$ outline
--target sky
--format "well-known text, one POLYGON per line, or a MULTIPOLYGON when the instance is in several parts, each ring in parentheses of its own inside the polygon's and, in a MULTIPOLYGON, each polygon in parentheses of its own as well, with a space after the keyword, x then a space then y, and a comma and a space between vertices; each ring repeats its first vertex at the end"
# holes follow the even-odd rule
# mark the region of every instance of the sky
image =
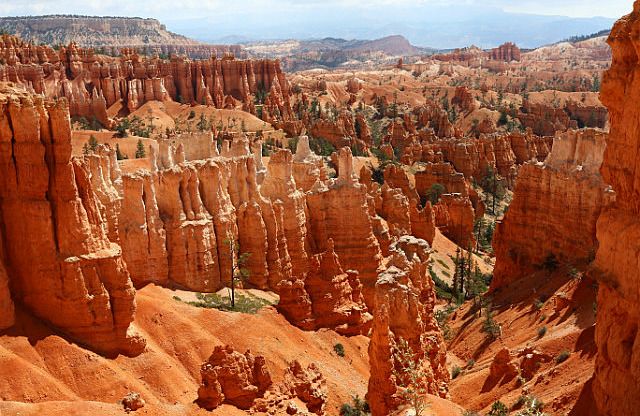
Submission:
POLYGON ((0 14, 4 16, 17 15, 52 14, 122 15, 170 19, 178 17, 184 19, 201 17, 205 14, 210 13, 227 15, 259 10, 278 9, 283 11, 312 12, 329 4, 337 9, 346 9, 359 8, 363 10, 384 7, 392 8, 401 5, 419 5, 467 7, 471 5, 479 6, 496 7, 508 12, 550 15, 560 15, 572 17, 603 17, 618 18, 631 11, 633 2, 629 0, 517 0, 372 0, 367 1, 349 0, 240 0, 233 1, 223 0, 182 0, 178 2, 171 0, 154 0, 147 2, 124 0, 3 0, 0 4, 0 14), (181 8, 175 8, 178 3, 181 8), (153 8, 148 7, 153 3, 153 8))
POLYGON ((149 0, 145 1, 127 0, 0 0, 0 16, 59 14, 148 17, 157 19, 166 24, 168 29, 201 41, 212 42, 228 36, 254 40, 274 39, 340 37, 351 39, 372 39, 395 34, 405 35, 414 45, 446 48, 464 46, 472 43, 492 48, 503 41, 514 40, 526 43, 524 47, 533 47, 574 35, 588 34, 611 26, 615 20, 632 10, 633 0, 368 0, 149 0))

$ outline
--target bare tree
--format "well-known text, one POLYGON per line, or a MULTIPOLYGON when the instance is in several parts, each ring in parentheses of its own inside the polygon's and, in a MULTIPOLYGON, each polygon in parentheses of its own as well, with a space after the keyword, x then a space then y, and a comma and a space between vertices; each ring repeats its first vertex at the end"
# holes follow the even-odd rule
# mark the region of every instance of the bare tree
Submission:
POLYGON ((229 251, 227 254, 229 257, 231 265, 231 294, 230 299, 232 310, 235 306, 235 286, 237 281, 240 282, 251 274, 249 270, 244 267, 245 263, 249 260, 251 253, 239 253, 239 244, 235 238, 231 239, 226 239, 222 241, 229 246, 229 251))

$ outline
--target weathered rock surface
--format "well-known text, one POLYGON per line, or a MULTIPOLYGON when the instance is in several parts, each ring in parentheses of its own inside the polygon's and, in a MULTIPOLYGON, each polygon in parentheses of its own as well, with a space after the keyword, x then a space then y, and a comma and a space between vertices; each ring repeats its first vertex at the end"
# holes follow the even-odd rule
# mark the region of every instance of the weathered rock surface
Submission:
POLYGON ((553 150, 544 163, 527 163, 521 167, 513 200, 503 220, 498 224, 493 242, 496 259, 492 289, 502 287, 533 272, 547 261, 554 259, 559 262, 575 262, 592 260, 598 247, 596 236, 596 222, 602 210, 614 200, 614 194, 607 187, 598 171, 601 164, 606 142, 606 134, 593 130, 581 130, 558 134, 554 140, 553 150))
POLYGON ((173 55, 170 60, 161 60, 156 56, 147 58, 139 55, 132 48, 122 48, 120 59, 95 54, 92 49, 84 50, 73 43, 56 51, 46 46, 29 45, 14 37, 3 35, 0 44, 0 56, 4 57, 6 64, 0 67, 0 81, 12 81, 31 92, 43 95, 47 98, 64 97, 68 98, 71 115, 89 117, 93 115, 106 127, 113 126, 113 121, 107 118, 107 109, 121 99, 128 111, 132 112, 148 101, 157 100, 214 105, 218 108, 225 108, 230 101, 237 101, 246 110, 256 114, 251 95, 256 93, 259 88, 271 90, 270 98, 271 108, 278 108, 284 121, 293 119, 289 102, 290 88, 277 60, 238 60, 226 53, 222 60, 215 57, 200 61, 192 61, 173 55))
POLYGON ((492 49, 489 53, 489 58, 493 60, 505 61, 506 62, 517 61, 521 61, 521 53, 519 48, 513 43, 509 42, 501 45, 497 48, 492 49))
POLYGON ((65 100, 50 102, 5 84, 0 89, 0 172, 3 179, 0 183, 1 224, 4 234, 5 263, 13 297, 19 300, 37 316, 95 350, 106 353, 139 354, 144 348, 144 340, 132 334, 130 324, 133 320, 135 309, 135 293, 119 246, 109 241, 107 223, 101 215, 102 207, 90 180, 90 172, 87 162, 71 160, 71 135, 68 106, 65 100))
POLYGON ((404 382, 394 376, 395 361, 393 357, 393 342, 406 341, 418 360, 424 359, 422 370, 426 376, 424 382, 430 394, 447 397, 449 376, 446 366, 446 348, 443 337, 433 316, 433 308, 436 301, 433 282, 427 271, 429 256, 429 245, 425 241, 409 236, 403 236, 392 247, 392 256, 387 270, 380 274, 376 284, 373 311, 374 318, 369 353, 371 372, 367 396, 373 416, 388 415, 402 403, 402 398, 399 392, 404 382))
POLYGON ((283 281, 280 285, 280 300, 277 308, 292 324, 306 330, 316 330, 320 328, 330 328, 343 335, 352 335, 367 334, 371 324, 371 316, 367 311, 362 294, 362 287, 357 272, 343 270, 334 249, 333 241, 329 241, 327 250, 323 253, 313 256, 310 262, 310 270, 306 275, 293 281, 283 281))
POLYGON ((617 195, 615 205, 604 210, 597 223, 597 237, 599 246, 596 258, 594 276, 599 280, 598 305, 595 339, 598 350, 593 387, 593 393, 599 413, 609 415, 637 413, 640 403, 640 289, 638 281, 640 266, 638 254, 640 230, 640 194, 638 160, 640 129, 637 123, 639 107, 638 89, 640 85, 636 75, 638 67, 638 31, 640 27, 640 2, 635 1, 634 11, 617 22, 614 27, 608 41, 613 51, 613 61, 610 70, 606 72, 603 81, 601 99, 609 109, 611 126, 601 170, 604 181, 610 184, 617 195))
POLYGON ((372 306, 374 286, 382 261, 382 257, 379 244, 373 232, 372 218, 369 212, 367 200, 366 187, 358 182, 353 170, 352 154, 350 148, 342 148, 339 154, 339 177, 324 183, 318 182, 306 196, 309 216, 309 234, 310 244, 319 252, 326 251, 329 239, 333 240, 336 252, 344 269, 358 271, 360 280, 363 285, 363 294, 368 307, 372 306))
POLYGON ((261 356, 254 356, 248 349, 244 354, 234 351, 231 345, 217 346, 207 360, 201 367, 202 383, 198 390, 198 404, 208 410, 212 410, 224 403, 233 405, 240 409, 248 410, 257 398, 263 397, 265 392, 272 384, 271 376, 266 366, 266 359, 261 356))

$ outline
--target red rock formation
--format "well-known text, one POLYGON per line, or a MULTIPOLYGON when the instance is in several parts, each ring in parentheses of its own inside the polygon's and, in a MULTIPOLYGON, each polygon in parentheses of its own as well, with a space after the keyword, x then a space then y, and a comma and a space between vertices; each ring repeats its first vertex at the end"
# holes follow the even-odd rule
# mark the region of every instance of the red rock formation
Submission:
POLYGON ((296 153, 293 159, 292 174, 297 187, 304 192, 309 191, 317 180, 324 181, 327 179, 327 172, 323 162, 322 158, 314 154, 309 147, 309 140, 308 136, 302 135, 299 139, 297 144, 296 153))
POLYGON ((417 205, 419 202, 419 197, 414 186, 410 182, 407 174, 400 166, 393 164, 389 164, 384 171, 384 178, 385 184, 388 184, 392 188, 400 188, 411 204, 417 205))
POLYGON ((144 340, 129 333, 135 310, 134 290, 118 245, 109 241, 99 202, 89 178, 89 169, 86 163, 71 160, 71 131, 67 101, 46 102, 11 86, 3 85, 0 94, 0 167, 3 180, 0 184, 1 227, 4 232, 5 261, 13 295, 36 315, 81 342, 100 352, 136 354, 144 350, 144 340))
POLYGON ((297 188, 292 176, 292 168, 293 156, 289 150, 284 150, 271 155, 270 161, 267 170, 267 174, 261 188, 262 195, 272 201, 280 200, 283 204, 284 212, 284 223, 277 226, 283 227, 286 238, 288 251, 291 257, 292 273, 297 277, 308 271, 307 238, 307 219, 305 199, 305 195, 297 188))
POLYGON ((291 405, 291 399, 295 398, 301 401, 309 412, 319 415, 325 415, 325 408, 328 391, 325 379, 317 365, 312 363, 306 369, 295 359, 285 372, 283 380, 278 383, 273 385, 266 393, 264 399, 257 400, 253 410, 260 412, 267 412, 271 414, 298 414, 299 410, 304 414, 304 409, 300 409, 296 409, 295 404, 291 405))
POLYGON ((400 188, 391 188, 385 183, 380 190, 380 196, 377 209, 378 214, 387 221, 391 233, 395 235, 405 235, 411 233, 411 229, 410 206, 415 204, 410 204, 407 197, 405 196, 400 188))
POLYGON ((352 335, 367 334, 371 323, 371 316, 367 313, 361 291, 362 287, 358 277, 358 273, 353 271, 344 272, 334 250, 333 241, 330 241, 326 252, 313 256, 309 271, 305 276, 294 281, 283 281, 280 285, 280 300, 278 304, 278 311, 284 315, 292 324, 306 330, 316 330, 320 328, 330 328, 343 335, 352 335))
POLYGON ((519 48, 513 43, 509 42, 501 45, 497 48, 492 49, 489 54, 489 58, 493 60, 505 61, 506 62, 517 61, 521 61, 521 53, 519 48))
POLYGON ((425 167, 425 171, 420 171, 415 173, 416 190, 424 199, 428 199, 427 194, 435 184, 441 184, 444 188, 444 193, 456 193, 470 200, 473 207, 476 219, 483 216, 486 209, 484 201, 479 196, 477 192, 469 183, 465 178, 463 174, 455 172, 451 164, 447 163, 442 163, 434 164, 428 163, 425 167))
POLYGON ((327 240, 332 239, 335 244, 335 250, 343 267, 348 270, 357 270, 361 281, 364 287, 363 292, 367 306, 371 306, 373 299, 373 290, 382 260, 379 244, 373 232, 372 220, 369 212, 365 186, 358 183, 353 171, 353 162, 350 148, 344 148, 340 150, 339 163, 339 177, 326 183, 318 182, 306 196, 309 216, 309 236, 311 245, 315 247, 318 253, 327 250, 327 240))
POLYGON ((612 186, 617 195, 615 204, 602 212, 597 224, 597 237, 599 245, 595 263, 595 276, 599 283, 597 318, 595 340, 598 350, 593 388, 593 393, 599 413, 609 415, 637 413, 640 408, 640 315, 640 291, 637 277, 640 271, 638 259, 640 228, 640 190, 638 178, 638 154, 640 131, 637 122, 640 105, 637 90, 639 81, 636 75, 639 66, 637 50, 640 21, 640 2, 636 1, 632 13, 624 17, 615 24, 608 41, 613 51, 613 62, 603 79, 601 100, 609 108, 611 128, 601 169, 604 181, 612 186))
POLYGON ((473 230, 476 216, 471 201, 460 194, 443 194, 438 203, 433 207, 435 214, 435 218, 436 224, 443 234, 460 246, 465 247, 475 247, 475 239, 473 234, 473 230))
POLYGON ((564 109, 568 113, 572 120, 576 120, 579 127, 605 128, 608 118, 608 112, 607 108, 599 105, 597 106, 587 106, 573 100, 569 100, 565 105, 564 109))
POLYGON ((552 152, 544 163, 527 163, 521 167, 515 190, 514 198, 503 220, 498 224, 493 242, 496 261, 492 290, 502 287, 535 271, 536 264, 540 268, 551 255, 561 262, 574 262, 593 259, 598 245, 596 239, 596 222, 600 213, 614 198, 598 172, 605 146, 605 134, 594 130, 581 130, 560 134, 555 138, 552 152))
POLYGON ((240 409, 248 410, 253 404, 256 398, 262 397, 272 383, 270 374, 266 366, 266 359, 261 356, 254 356, 248 349, 244 354, 234 351, 231 345, 216 347, 209 358, 202 364, 201 369, 202 382, 198 390, 198 404, 208 410, 212 410, 224 403, 232 405, 240 409))
POLYGON ((525 99, 521 110, 517 113, 517 117, 520 121, 523 127, 532 129, 535 134, 543 136, 553 136, 558 131, 564 132, 570 128, 577 129, 578 125, 577 121, 570 119, 569 115, 565 112, 563 108, 553 107, 540 103, 535 104, 525 99))
POLYGON ((8 65, 0 67, 0 81, 12 81, 35 93, 44 94, 47 98, 64 97, 68 99, 72 115, 88 117, 94 115, 105 127, 113 123, 106 116, 106 109, 122 99, 129 111, 133 111, 146 102, 152 100, 166 101, 170 100, 188 103, 203 103, 221 108, 232 98, 243 104, 243 108, 255 114, 251 97, 259 88, 271 90, 270 106, 278 108, 283 120, 292 122, 293 116, 289 103, 290 89, 278 61, 262 60, 243 61, 226 55, 223 59, 212 58, 200 61, 191 61, 174 55, 170 60, 161 60, 156 57, 141 57, 133 50, 123 47, 121 59, 95 55, 91 49, 87 50, 79 48, 73 43, 57 52, 48 47, 28 45, 18 39, 4 35, 0 44, 0 54, 8 65), (51 79, 57 82, 44 82, 51 79))
POLYGON ((451 105, 457 105, 465 111, 471 112, 476 109, 476 103, 471 92, 469 90, 467 86, 457 86, 454 95, 451 101, 451 105))
MULTIPOLYGON (((0 254, 0 330, 13 326, 15 319, 14 305, 11 296, 9 285, 9 279, 4 264, 3 255, 0 254)), ((2 233, 0 231, 0 252, 4 254, 2 233)))
POLYGON ((434 285, 427 271, 429 256, 429 246, 425 241, 408 236, 403 236, 392 247, 392 256, 387 270, 380 274, 375 287, 375 299, 373 307, 374 320, 369 349, 369 357, 371 372, 367 396, 373 416, 388 415, 403 402, 399 390, 403 382, 394 376, 394 366, 398 364, 394 359, 393 342, 406 341, 416 356, 416 361, 423 358, 421 370, 426 376, 424 382, 430 394, 446 397, 448 393, 449 372, 446 368, 446 349, 443 336, 433 316, 435 301, 434 285))
POLYGON ((431 245, 434 239, 436 227, 435 222, 435 214, 430 202, 427 202, 424 207, 420 210, 414 206, 410 206, 411 235, 426 241, 431 245))

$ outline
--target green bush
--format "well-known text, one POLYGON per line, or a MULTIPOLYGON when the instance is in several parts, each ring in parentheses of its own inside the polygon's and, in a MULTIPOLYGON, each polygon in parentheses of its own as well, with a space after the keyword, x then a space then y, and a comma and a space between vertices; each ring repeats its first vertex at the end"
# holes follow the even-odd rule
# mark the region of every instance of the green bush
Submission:
POLYGON ((561 363, 568 359, 571 354, 572 353, 568 350, 562 350, 555 359, 556 363, 560 364, 561 363))
POLYGON ((341 406, 340 415, 343 416, 365 416, 370 414, 370 410, 368 402, 359 398, 360 397, 356 395, 353 399, 353 405, 347 404, 349 403, 345 403, 341 406))
POLYGON ((196 293, 197 302, 186 302, 190 305, 203 308, 215 309, 252 314, 256 313, 263 307, 272 305, 272 303, 264 299, 262 299, 250 293, 247 293, 248 297, 241 294, 236 294, 235 299, 235 307, 232 308, 229 304, 229 300, 215 293, 204 294, 200 293, 196 293))
POLYGON ((500 401, 497 401, 493 403, 490 412, 486 415, 491 416, 507 416, 509 411, 508 407, 505 404, 500 401))
POLYGON ((338 356, 343 357, 345 356, 344 348, 342 344, 340 343, 338 343, 333 346, 333 348, 334 350, 338 356))
POLYGON ((461 368, 456 365, 453 365, 451 371, 451 375, 452 379, 454 379, 458 377, 462 371, 461 368))
POLYGON ((547 330, 546 326, 541 326, 543 327, 539 327, 537 331, 538 337, 541 338, 546 334, 547 330))

